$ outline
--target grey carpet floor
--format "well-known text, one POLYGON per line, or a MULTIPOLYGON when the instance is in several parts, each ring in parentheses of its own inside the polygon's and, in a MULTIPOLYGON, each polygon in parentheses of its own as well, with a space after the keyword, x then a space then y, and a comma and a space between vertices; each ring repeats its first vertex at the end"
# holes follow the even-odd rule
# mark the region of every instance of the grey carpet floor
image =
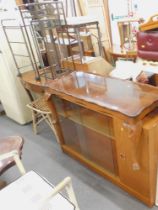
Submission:
MULTIPOLYGON (((5 137, 11 135, 20 135, 24 138, 25 142, 23 150, 23 154, 22 159, 24 165, 27 171, 33 170, 41 174, 47 178, 51 182, 55 185, 68 175, 72 178, 73 185, 76 195, 79 204, 80 210, 134 210, 145 210, 149 209, 149 208, 119 188, 103 178, 89 170, 78 162, 74 160, 62 152, 57 144, 52 132, 49 127, 43 123, 40 127, 40 131, 38 135, 34 135, 32 131, 32 125, 30 124, 22 126, 4 116, 0 116, 0 137, 5 137)), ((1 178, 5 180, 9 183, 19 177, 19 173, 16 166, 11 168, 4 173, 1 178)), ((156 210, 158 208, 153 206, 152 210, 156 210)))

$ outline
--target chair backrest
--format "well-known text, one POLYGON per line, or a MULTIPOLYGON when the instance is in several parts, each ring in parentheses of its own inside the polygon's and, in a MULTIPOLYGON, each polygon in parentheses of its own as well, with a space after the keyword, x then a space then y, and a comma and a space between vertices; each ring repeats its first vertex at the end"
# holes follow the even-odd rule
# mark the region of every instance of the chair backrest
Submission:
POLYGON ((5 171, 12 166, 16 164, 19 170, 22 175, 25 173, 25 170, 22 163, 20 159, 22 152, 22 150, 24 142, 23 138, 19 136, 11 136, 1 139, 0 140, 0 175, 5 171))
POLYGON ((137 48, 136 47, 136 32, 138 31, 139 23, 139 19, 126 19, 128 20, 120 21, 117 22, 118 26, 119 33, 120 37, 120 44, 121 48, 127 47, 129 50, 137 48))

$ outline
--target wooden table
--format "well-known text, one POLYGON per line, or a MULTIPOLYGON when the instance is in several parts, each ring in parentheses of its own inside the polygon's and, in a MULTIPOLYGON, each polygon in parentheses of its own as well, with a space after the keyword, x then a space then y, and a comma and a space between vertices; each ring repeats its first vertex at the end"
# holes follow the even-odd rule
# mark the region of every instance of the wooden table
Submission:
POLYGON ((114 61, 114 62, 119 58, 127 59, 127 60, 129 59, 135 61, 137 57, 137 51, 135 50, 129 50, 123 49, 118 45, 113 45, 109 50, 110 53, 114 61))
MULTIPOLYGON (((56 122, 55 126, 56 132, 60 141, 60 145, 63 151, 78 160, 89 168, 111 181, 139 199, 149 206, 154 206, 156 195, 157 167, 158 161, 158 145, 156 136, 158 136, 158 88, 143 84, 137 84, 130 81, 125 81, 108 77, 99 76, 82 72, 73 72, 58 79, 45 81, 45 93, 47 97, 47 101, 56 122)), ((22 79, 31 86, 31 81, 26 81, 29 77, 25 74, 22 79)), ((34 87, 35 82, 32 82, 34 87)))
POLYGON ((30 171, 0 191, 0 201, 2 209, 7 210, 22 210, 20 209, 27 210, 40 210, 45 209, 54 210, 62 210, 60 209, 69 210, 74 210, 76 209, 74 205, 65 197, 58 193, 53 198, 53 196, 49 198, 49 197, 52 192, 54 187, 44 178, 39 175, 33 171, 30 171), (46 202, 44 204, 44 201, 48 201, 46 202))

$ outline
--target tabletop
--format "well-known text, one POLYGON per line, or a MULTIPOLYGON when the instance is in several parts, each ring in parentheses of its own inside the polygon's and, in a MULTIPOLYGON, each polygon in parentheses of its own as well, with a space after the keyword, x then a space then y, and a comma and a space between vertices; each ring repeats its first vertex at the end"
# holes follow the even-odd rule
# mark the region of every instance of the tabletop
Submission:
POLYGON ((56 210, 74 210, 75 208, 74 206, 69 200, 58 193, 58 194, 51 198, 51 200, 45 204, 44 205, 40 204, 41 200, 42 200, 48 196, 53 190, 53 186, 44 178, 39 175, 35 172, 34 171, 30 171, 0 191, 0 204, 3 210, 56 210))
POLYGON ((72 72, 72 73, 50 82, 46 85, 50 90, 55 91, 55 94, 60 93, 67 95, 73 96, 74 98, 79 99, 96 104, 108 109, 119 112, 129 117, 135 117, 139 115, 145 109, 149 107, 156 107, 158 104, 158 88, 148 85, 143 84, 139 84, 129 81, 96 75, 83 72, 72 72))

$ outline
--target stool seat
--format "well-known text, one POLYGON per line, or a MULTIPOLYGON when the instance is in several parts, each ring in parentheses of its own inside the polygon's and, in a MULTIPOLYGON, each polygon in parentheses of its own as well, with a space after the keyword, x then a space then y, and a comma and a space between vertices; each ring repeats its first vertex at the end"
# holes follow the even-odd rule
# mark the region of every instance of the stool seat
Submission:
MULTIPOLYGON (((23 141, 22 137, 18 136, 11 136, 4 138, 0 139, 0 155, 2 155, 10 152, 16 150, 18 153, 20 157, 21 157, 23 145, 24 143, 24 139, 23 141)), ((0 161, 0 175, 6 170, 10 167, 15 164, 14 158, 12 157, 10 157, 0 161)))
POLYGON ((44 98, 45 97, 41 97, 39 98, 28 104, 27 103, 27 107, 28 107, 36 111, 47 114, 51 114, 51 112, 44 98))

